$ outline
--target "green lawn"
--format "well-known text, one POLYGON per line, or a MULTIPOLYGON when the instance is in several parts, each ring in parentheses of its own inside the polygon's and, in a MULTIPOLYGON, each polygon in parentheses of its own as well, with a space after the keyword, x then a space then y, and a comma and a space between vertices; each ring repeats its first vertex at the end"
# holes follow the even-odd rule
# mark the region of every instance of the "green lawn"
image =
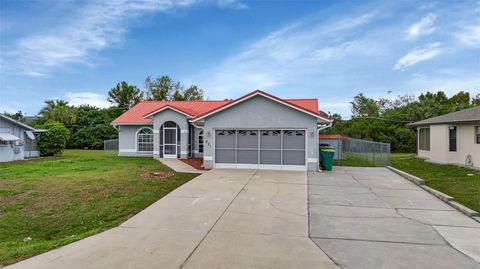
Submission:
POLYGON ((339 160, 335 159, 334 161, 334 165, 341 166, 360 167, 375 167, 375 165, 371 162, 363 159, 352 154, 350 154, 346 152, 345 151, 342 155, 343 159, 339 160))
POLYGON ((453 165, 445 165, 435 164, 416 158, 414 154, 392 154, 391 162, 393 167, 401 170, 421 178, 425 180, 428 186, 440 191, 453 197, 460 203, 480 213, 480 171, 460 167, 453 165), (474 176, 469 176, 466 174, 474 174, 474 176))
POLYGON ((85 150, 66 150, 62 156, 40 158, 17 162, 0 164, 0 267, 69 243, 118 225, 168 193, 197 175, 178 173, 167 179, 145 179, 139 176, 142 172, 159 171, 170 171, 170 169, 152 158, 104 156, 103 151, 85 150), (32 237, 31 241, 23 242, 26 237, 32 237))

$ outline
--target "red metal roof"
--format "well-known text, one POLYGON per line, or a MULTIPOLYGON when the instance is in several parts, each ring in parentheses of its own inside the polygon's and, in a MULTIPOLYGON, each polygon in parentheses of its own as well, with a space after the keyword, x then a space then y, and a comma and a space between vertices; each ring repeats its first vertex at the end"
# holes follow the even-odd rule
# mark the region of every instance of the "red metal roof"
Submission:
POLYGON ((152 119, 145 116, 159 110, 169 107, 184 113, 195 119, 207 114, 213 112, 226 106, 229 104, 237 102, 256 93, 260 93, 278 101, 283 102, 299 109, 322 117, 318 110, 318 99, 282 99, 261 91, 257 90, 234 100, 220 101, 142 101, 121 115, 111 123, 114 124, 152 124, 152 119))

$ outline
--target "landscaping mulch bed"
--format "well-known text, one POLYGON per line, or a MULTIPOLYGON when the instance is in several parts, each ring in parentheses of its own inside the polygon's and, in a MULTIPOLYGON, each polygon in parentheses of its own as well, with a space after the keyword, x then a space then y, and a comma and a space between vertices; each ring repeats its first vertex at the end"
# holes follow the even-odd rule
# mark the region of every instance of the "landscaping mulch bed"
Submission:
POLYGON ((141 174, 142 178, 155 179, 161 179, 170 177, 174 175, 174 173, 172 172, 146 172, 141 174))
POLYGON ((180 159, 180 160, 189 165, 193 167, 198 170, 209 170, 211 169, 206 169, 202 167, 203 163, 203 159, 201 158, 189 158, 187 159, 180 159))

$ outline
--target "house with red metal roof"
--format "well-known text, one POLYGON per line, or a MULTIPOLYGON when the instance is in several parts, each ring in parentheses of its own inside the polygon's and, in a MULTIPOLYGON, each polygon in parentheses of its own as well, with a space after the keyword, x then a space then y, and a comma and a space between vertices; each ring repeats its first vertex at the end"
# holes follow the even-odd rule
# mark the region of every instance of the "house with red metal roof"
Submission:
POLYGON ((151 156, 156 159, 165 158, 188 158, 192 157, 203 158, 204 168, 241 168, 303 170, 316 170, 318 166, 318 129, 330 124, 331 120, 318 110, 318 99, 283 99, 259 90, 257 90, 234 100, 214 101, 144 101, 131 108, 112 122, 119 132, 119 156, 151 156))

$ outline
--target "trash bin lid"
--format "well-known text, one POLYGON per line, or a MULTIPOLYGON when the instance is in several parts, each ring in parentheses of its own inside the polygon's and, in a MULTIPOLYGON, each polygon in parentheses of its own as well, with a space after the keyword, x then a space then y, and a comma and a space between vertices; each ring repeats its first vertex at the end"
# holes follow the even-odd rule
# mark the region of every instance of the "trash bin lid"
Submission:
POLYGON ((334 147, 330 145, 320 145, 320 149, 334 149, 334 147))
POLYGON ((321 149, 322 152, 333 152, 334 154, 335 150, 333 149, 321 149))

